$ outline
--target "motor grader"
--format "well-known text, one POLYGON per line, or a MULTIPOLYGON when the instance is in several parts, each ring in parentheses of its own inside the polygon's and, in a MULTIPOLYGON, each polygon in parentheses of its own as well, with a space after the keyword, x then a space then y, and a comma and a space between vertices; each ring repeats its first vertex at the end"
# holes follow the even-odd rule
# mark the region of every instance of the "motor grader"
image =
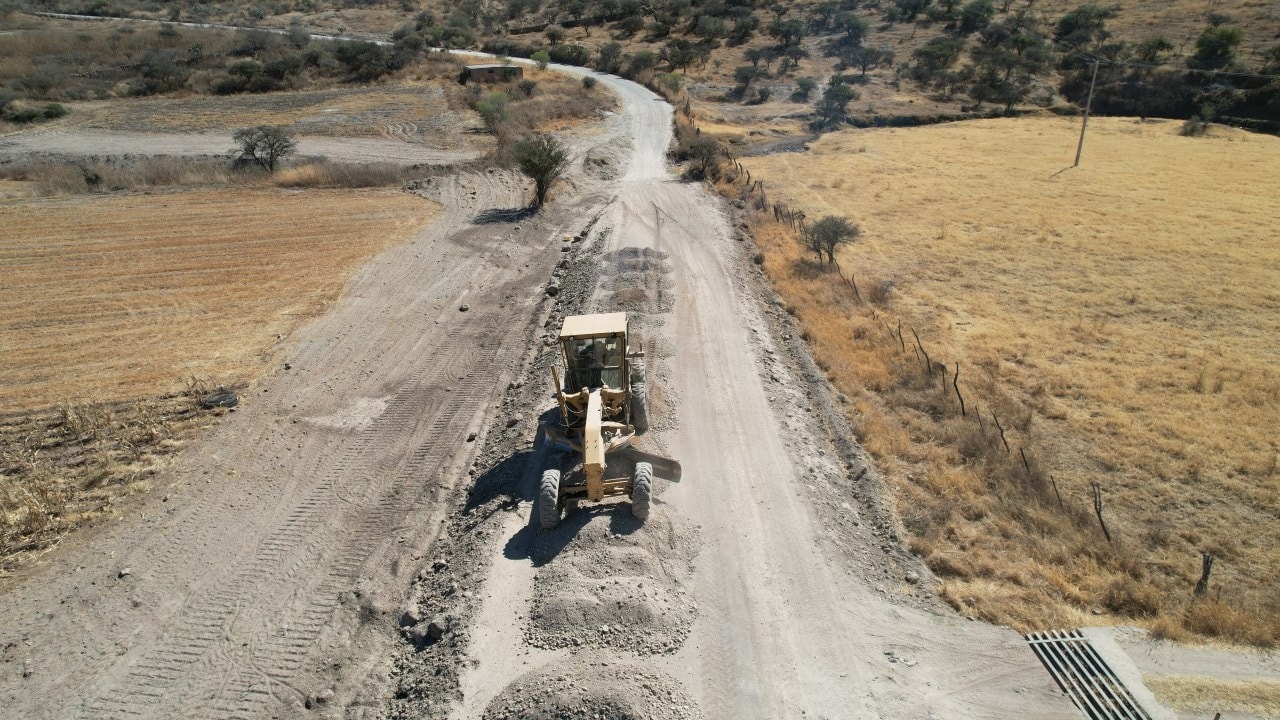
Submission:
POLYGON ((654 469, 656 463, 668 478, 678 479, 679 463, 630 450, 635 469, 629 476, 606 478, 608 454, 630 446, 637 434, 648 430, 648 401, 643 350, 629 345, 627 313, 618 312, 566 317, 559 335, 564 364, 563 378, 555 365, 552 370, 558 405, 558 420, 544 424, 544 437, 553 448, 581 454, 582 472, 564 473, 558 468, 547 469, 542 476, 539 491, 539 520, 544 530, 556 527, 566 507, 584 499, 595 503, 612 496, 629 495, 632 514, 641 521, 648 517, 652 500, 654 469))

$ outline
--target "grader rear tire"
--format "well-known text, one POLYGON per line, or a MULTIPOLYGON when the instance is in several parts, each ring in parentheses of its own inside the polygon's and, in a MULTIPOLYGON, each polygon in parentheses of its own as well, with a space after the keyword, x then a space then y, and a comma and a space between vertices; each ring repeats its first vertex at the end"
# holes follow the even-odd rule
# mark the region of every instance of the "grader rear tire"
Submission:
POLYGON ((636 464, 631 495, 632 513, 637 519, 644 520, 649 517, 652 497, 653 469, 651 463, 641 462, 636 464))
POLYGON ((559 490, 561 475, 559 470, 551 469, 545 471, 540 482, 539 495, 539 513, 540 525, 542 529, 554 529, 558 524, 561 517, 561 511, 559 505, 559 490))

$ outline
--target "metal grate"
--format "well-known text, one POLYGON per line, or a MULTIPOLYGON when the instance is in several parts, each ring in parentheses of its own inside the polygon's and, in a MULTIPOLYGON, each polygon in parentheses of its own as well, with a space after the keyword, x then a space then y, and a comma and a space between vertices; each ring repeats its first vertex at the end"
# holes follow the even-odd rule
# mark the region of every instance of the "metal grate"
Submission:
POLYGON ((1063 691, 1089 720, 1152 720, 1151 717, 1077 628, 1070 631, 1057 630, 1031 633, 1024 636, 1039 660, 1043 663, 1063 691))

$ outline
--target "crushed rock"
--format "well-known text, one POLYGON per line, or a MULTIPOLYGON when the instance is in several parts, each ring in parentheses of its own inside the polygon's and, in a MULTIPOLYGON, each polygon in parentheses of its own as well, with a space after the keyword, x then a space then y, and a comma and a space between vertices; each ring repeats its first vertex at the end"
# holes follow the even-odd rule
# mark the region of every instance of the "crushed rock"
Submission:
POLYGON ((490 703, 483 716, 483 720, 596 720, 603 717, 612 720, 697 720, 703 716, 683 686, 673 677, 632 664, 596 662, 588 659, 578 659, 529 673, 516 679, 490 703))
POLYGON ((606 513, 578 514, 590 518, 583 524, 570 518, 554 531, 544 531, 533 541, 532 560, 540 566, 534 582, 533 601, 525 641, 538 648, 580 647, 607 647, 645 655, 675 652, 686 639, 697 614, 697 605, 683 586, 693 571, 693 561, 700 548, 699 533, 671 512, 654 513, 643 525, 619 507, 606 513))

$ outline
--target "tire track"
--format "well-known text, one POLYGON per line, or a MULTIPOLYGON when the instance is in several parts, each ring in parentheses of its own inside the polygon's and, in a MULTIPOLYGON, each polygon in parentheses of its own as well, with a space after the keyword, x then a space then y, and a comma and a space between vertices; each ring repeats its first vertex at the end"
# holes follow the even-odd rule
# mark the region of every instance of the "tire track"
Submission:
MULTIPOLYGON (((340 596, 399 519, 439 486, 421 481, 452 452, 476 406, 483 403, 499 361, 500 345, 490 342, 476 343, 482 350, 459 343, 460 330, 452 330, 450 338, 420 364, 388 410, 341 452, 321 483, 314 487, 286 518, 283 524, 258 546, 254 558, 233 587, 205 596, 188 610, 186 624, 133 665, 121 685, 88 705, 85 717, 140 716, 139 704, 158 704, 184 686, 183 680, 196 666, 220 664, 211 657, 245 610, 258 610, 298 583, 298 575, 315 568, 306 557, 313 545, 303 541, 320 530, 331 513, 342 513, 343 520, 332 525, 354 527, 336 554, 323 563, 327 572, 303 591, 307 598, 301 607, 287 614, 279 632, 256 632, 267 637, 241 661, 233 650, 216 676, 221 681, 249 666, 265 682, 245 688, 235 683, 219 682, 212 717, 253 717, 269 700, 280 699, 271 686, 287 687, 339 603, 340 596), (352 496, 354 483, 376 482, 382 473, 365 469, 386 457, 421 425, 426 425, 424 436, 400 462, 388 481, 370 493, 377 497, 372 503, 352 496), (437 393, 442 376, 460 367, 469 368, 458 384, 430 413, 421 414, 419 402, 437 393), (297 559, 282 576, 281 567, 289 556, 297 559)), ((181 692, 190 698, 200 693, 181 692)))

